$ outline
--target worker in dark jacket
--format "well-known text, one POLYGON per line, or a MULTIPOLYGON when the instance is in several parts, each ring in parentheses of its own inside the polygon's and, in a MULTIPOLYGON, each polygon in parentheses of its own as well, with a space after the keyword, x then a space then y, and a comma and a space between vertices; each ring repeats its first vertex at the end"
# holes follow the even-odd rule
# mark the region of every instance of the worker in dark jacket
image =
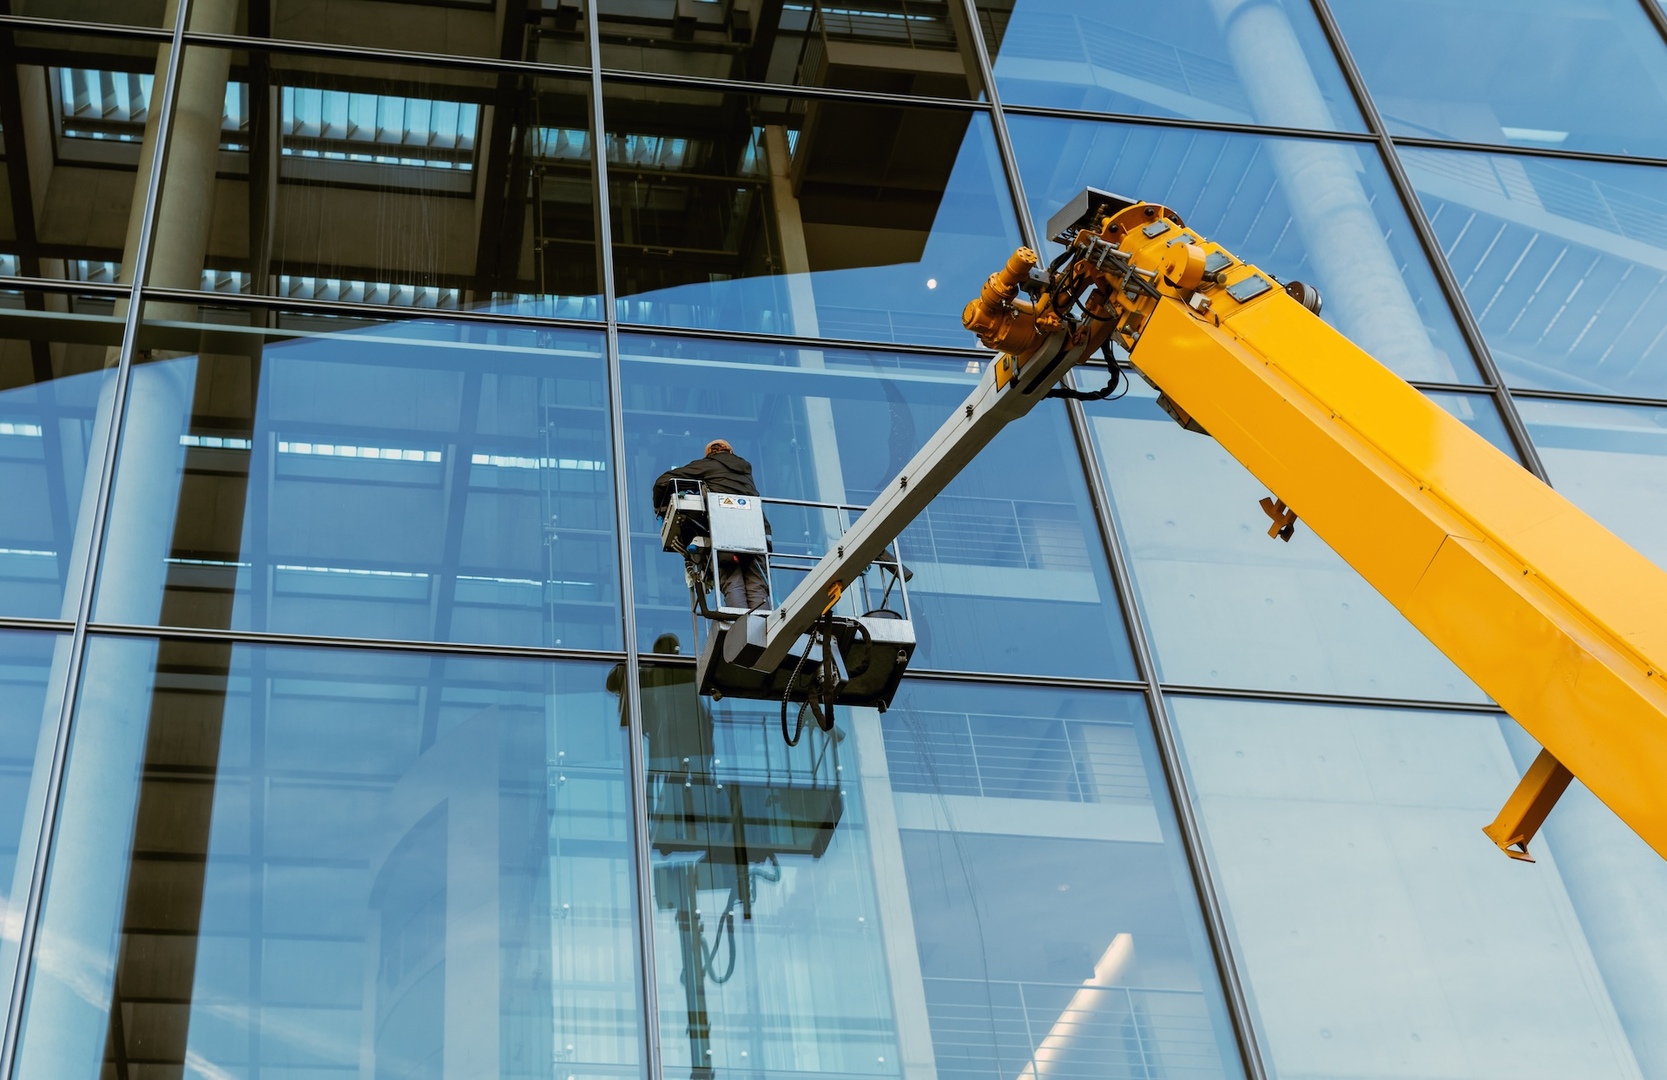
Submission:
MULTIPOLYGON (((655 513, 662 516, 669 506, 674 480, 700 480, 710 492, 758 497, 759 493, 753 480, 751 464, 734 452, 730 443, 723 439, 716 439, 707 444, 703 457, 661 474, 654 483, 652 497, 655 513)), ((759 610, 768 607, 770 600, 768 580, 764 561, 756 556, 739 553, 721 553, 719 570, 722 601, 725 607, 759 610)), ((765 526, 767 535, 770 527, 766 518, 765 526)))

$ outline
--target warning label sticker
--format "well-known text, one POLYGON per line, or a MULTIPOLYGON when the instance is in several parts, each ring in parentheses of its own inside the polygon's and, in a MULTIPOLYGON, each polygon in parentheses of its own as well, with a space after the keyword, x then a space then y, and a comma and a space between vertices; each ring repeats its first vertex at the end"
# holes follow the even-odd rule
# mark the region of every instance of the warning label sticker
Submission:
POLYGON ((727 508, 731 507, 744 509, 750 507, 750 497, 733 495, 720 495, 718 506, 727 508))

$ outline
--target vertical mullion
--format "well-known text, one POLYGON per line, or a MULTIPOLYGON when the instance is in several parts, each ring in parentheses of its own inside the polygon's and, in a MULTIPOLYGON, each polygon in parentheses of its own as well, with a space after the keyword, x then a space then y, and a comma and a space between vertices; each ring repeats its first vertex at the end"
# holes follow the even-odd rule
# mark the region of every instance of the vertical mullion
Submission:
POLYGON ((662 1069, 653 920, 652 876, 648 840, 647 782, 640 677, 641 660, 637 642, 623 412, 621 368, 611 232, 611 215, 597 3, 585 4, 590 51, 592 110, 591 117, 595 223, 602 292, 612 456, 622 622, 627 657, 621 693, 627 720, 627 760, 632 824, 631 835, 636 888, 636 920, 643 1008, 644 1074, 651 1080, 662 1080, 662 1069))
MULTIPOLYGON (((1163 696, 1155 661, 1134 590, 1130 568, 1080 400, 1066 400, 1066 409, 1129 637, 1138 676, 1142 682, 1167 787, 1177 818, 1184 848, 1243 1064, 1251 1080, 1264 1080, 1267 1074, 1256 1039, 1248 998, 1233 953, 1189 791, 1173 723, 1163 696)), ((990 107, 991 122, 1025 243, 1040 253, 1042 237, 1037 236, 1001 105, 974 0, 962 0, 972 32, 972 44, 990 107)))
POLYGON ((1454 275, 1427 216, 1331 10, 1327 0, 1312 0, 1313 9, 1372 135, 1376 137, 1380 155, 1414 231, 1459 324, 1460 330, 1478 365, 1523 465, 1543 481, 1547 474, 1472 311, 1454 275))
POLYGON ((0 1077, 12 1077, 16 1066, 24 1006, 38 930, 51 846, 62 791, 70 732, 87 643, 87 632, 107 518, 132 365, 143 308, 143 282, 148 275, 158 214, 159 194, 165 172, 172 119, 184 50, 183 35, 190 16, 191 0, 178 0, 170 44, 158 47, 158 61, 167 50, 148 173, 144 178, 141 227, 129 276, 131 288, 115 374, 110 416, 93 507, 88 512, 89 541, 81 574, 81 589, 69 646, 69 661, 51 757, 45 764, 48 776, 31 880, 21 915, 15 976, 0 1045, 0 1077))

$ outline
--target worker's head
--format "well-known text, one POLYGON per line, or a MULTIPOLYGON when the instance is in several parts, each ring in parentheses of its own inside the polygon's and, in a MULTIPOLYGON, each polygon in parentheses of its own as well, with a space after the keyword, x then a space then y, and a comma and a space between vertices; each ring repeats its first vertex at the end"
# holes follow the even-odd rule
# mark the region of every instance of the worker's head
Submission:
POLYGON ((730 443, 726 439, 719 438, 711 441, 705 446, 704 456, 709 457, 723 453, 732 453, 733 449, 730 443))

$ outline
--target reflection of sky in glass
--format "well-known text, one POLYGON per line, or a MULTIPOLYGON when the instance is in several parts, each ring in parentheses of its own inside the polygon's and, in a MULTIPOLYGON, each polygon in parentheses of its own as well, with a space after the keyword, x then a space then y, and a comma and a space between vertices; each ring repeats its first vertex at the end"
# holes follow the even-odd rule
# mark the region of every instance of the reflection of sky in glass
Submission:
POLYGON ((1660 157, 1667 156, 1667 44, 1635 0, 1407 0, 1332 0, 1330 5, 1377 106, 1392 133, 1410 136, 1660 157))
POLYGON ((1308 4, 1291 0, 1246 5, 1219 0, 1176 0, 1143 8, 1132 23, 1128 6, 1112 0, 1018 0, 997 38, 985 22, 1002 103, 1116 113, 1359 131, 1363 126, 1346 83, 1308 4))
POLYGON ((1520 387, 1667 398, 1667 168, 1408 148, 1400 154, 1450 265, 1507 381, 1520 387))

